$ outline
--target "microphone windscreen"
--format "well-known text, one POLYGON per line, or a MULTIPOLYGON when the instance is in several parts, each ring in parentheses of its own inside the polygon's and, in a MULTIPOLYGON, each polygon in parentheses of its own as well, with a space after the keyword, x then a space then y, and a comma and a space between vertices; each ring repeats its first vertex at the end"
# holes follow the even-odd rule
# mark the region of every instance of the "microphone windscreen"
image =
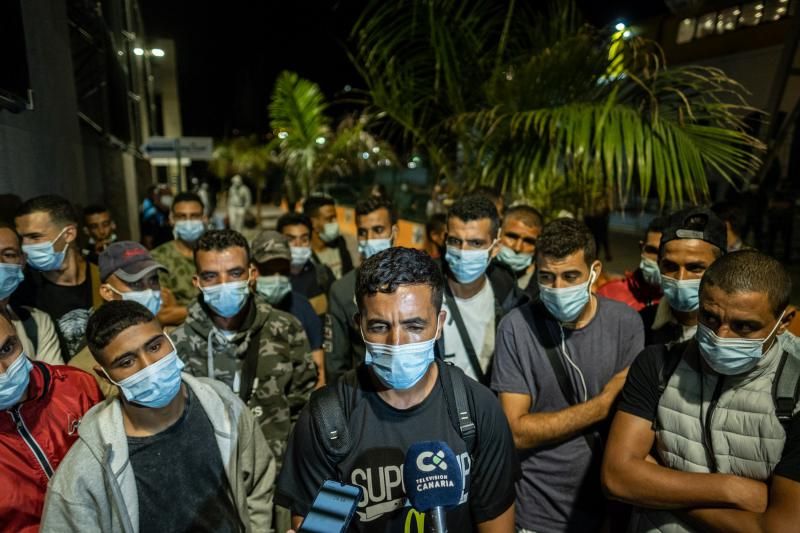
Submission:
POLYGON ((407 451, 403 469, 403 481, 406 494, 411 504, 417 511, 424 512, 437 507, 451 508, 458 505, 463 491, 463 478, 459 462, 455 454, 446 443, 439 441, 427 441, 413 444, 407 451))

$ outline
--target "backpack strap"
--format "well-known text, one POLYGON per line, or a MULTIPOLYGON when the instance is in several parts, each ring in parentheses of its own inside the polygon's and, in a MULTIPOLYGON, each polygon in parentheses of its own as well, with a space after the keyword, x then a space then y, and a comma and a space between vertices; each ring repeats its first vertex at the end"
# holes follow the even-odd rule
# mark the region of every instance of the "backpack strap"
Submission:
POLYGON ((682 343, 670 343, 665 345, 666 352, 663 364, 659 366, 658 383, 658 395, 660 399, 666 388, 671 377, 674 373, 681 361, 684 350, 687 345, 687 341, 682 343))
POLYGON ((458 334, 460 338, 473 371, 477 377, 479 382, 483 384, 488 384, 487 376, 483 371, 468 332, 467 326, 464 321, 448 283, 445 283, 444 297, 450 313, 456 325, 458 334))
MULTIPOLYGON (((315 430, 328 458, 335 464, 341 462, 350 452, 353 442, 348 426, 349 413, 345 409, 339 396, 338 387, 330 385, 312 392, 309 408, 315 430)), ((466 377, 461 370, 451 364, 436 360, 440 373, 440 377, 452 424, 458 430, 470 456, 474 457, 477 440, 477 430, 470 413, 465 384, 466 377)))
POLYGON ((462 370, 451 363, 440 360, 436 360, 440 372, 442 385, 445 393, 445 397, 453 426, 458 430, 461 437, 465 444, 470 457, 474 457, 476 446, 477 435, 476 426, 471 416, 467 398, 465 381, 466 377, 462 370))
POLYGON ((794 411, 800 397, 800 357, 799 357, 784 350, 773 384, 773 398, 775 406, 775 413, 781 424, 787 429, 793 417, 794 411))
POLYGON ((352 442, 344 410, 338 396, 338 387, 329 385, 313 392, 310 399, 310 413, 320 441, 327 455, 336 465, 348 455, 352 446, 352 442))

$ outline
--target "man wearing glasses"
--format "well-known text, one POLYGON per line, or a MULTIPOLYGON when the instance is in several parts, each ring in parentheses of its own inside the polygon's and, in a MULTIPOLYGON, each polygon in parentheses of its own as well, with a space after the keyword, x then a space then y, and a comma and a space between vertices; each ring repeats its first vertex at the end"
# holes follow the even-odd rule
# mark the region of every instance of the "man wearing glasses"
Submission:
POLYGON ((443 266, 446 277, 444 307, 447 313, 443 335, 439 342, 439 350, 446 360, 450 360, 469 376, 483 383, 488 383, 491 362, 494 352, 496 327, 502 317, 527 299, 518 288, 515 278, 504 268, 499 268, 490 261, 498 253, 499 233, 499 217, 495 206, 488 198, 480 196, 468 196, 456 201, 448 212, 445 259, 443 266))

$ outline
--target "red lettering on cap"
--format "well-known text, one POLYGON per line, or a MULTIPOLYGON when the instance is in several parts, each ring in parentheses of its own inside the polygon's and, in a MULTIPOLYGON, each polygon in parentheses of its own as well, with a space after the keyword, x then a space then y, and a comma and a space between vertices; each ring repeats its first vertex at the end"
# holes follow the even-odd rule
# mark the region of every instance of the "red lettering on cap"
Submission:
POLYGON ((148 252, 144 249, 140 248, 133 248, 131 249, 125 250, 122 255, 123 255, 123 258, 128 258, 143 255, 144 255, 148 252))

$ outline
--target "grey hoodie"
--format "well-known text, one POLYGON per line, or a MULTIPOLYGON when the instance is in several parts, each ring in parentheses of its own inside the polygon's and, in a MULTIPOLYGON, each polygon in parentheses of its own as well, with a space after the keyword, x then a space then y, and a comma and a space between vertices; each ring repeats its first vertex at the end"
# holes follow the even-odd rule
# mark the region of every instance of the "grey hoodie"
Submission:
MULTIPOLYGON (((116 532, 135 533, 139 531, 139 513, 136 481, 129 457, 120 399, 110 399, 94 407, 85 414, 79 429, 79 439, 67 454, 49 485, 41 525, 41 532, 116 532)), ((239 514, 248 531, 271 532, 274 484, 276 473, 275 461, 260 429, 242 402, 223 383, 182 374, 183 382, 193 391, 215 430, 215 437, 239 514)))

